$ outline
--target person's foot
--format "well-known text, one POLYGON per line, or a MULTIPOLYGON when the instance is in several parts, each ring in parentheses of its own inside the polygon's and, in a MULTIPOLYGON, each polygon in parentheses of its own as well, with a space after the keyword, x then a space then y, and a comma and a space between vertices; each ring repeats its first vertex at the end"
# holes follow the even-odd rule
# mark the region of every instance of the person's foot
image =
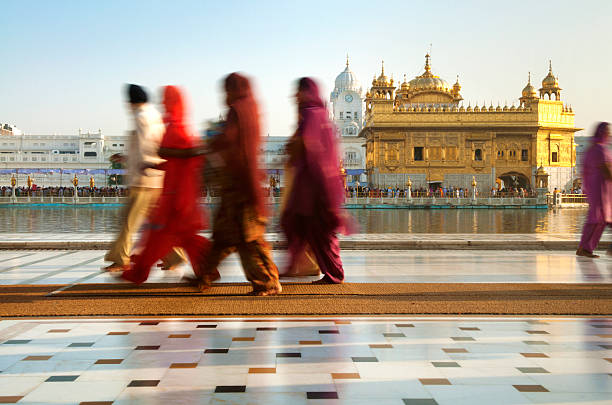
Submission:
POLYGON ((102 268, 103 271, 114 273, 117 273, 129 270, 130 269, 130 265, 129 264, 125 265, 114 263, 110 265, 102 268))
POLYGON ((312 282, 312 284, 318 285, 329 284, 340 284, 344 283, 342 281, 338 282, 335 282, 328 277, 326 276, 324 276, 324 277, 318 280, 312 282))
POLYGON ((590 258, 599 258, 600 256, 586 250, 582 248, 580 248, 576 251, 576 255, 579 256, 590 258))
POLYGON ((271 296, 280 294, 282 291, 282 287, 279 282, 277 286, 267 290, 260 290, 256 291, 256 290, 251 291, 248 295, 257 296, 271 296))
POLYGON ((207 290, 211 288, 213 282, 218 280, 221 277, 219 272, 216 269, 213 273, 207 274, 201 277, 183 277, 191 282, 193 282, 196 287, 202 292, 207 290))
POLYGON ((162 262, 161 262, 157 264, 157 267, 164 271, 174 270, 178 268, 179 267, 181 263, 175 264, 170 265, 170 264, 162 262))

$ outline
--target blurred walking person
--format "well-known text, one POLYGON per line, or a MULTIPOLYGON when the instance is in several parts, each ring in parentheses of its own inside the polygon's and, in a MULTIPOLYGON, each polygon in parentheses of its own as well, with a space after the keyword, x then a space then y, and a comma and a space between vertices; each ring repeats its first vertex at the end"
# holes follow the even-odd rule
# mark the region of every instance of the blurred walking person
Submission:
MULTIPOLYGON (((605 227, 612 224, 612 155, 608 149, 609 135, 609 125, 606 121, 597 126, 595 133, 591 139, 591 145, 587 150, 584 156, 582 177, 583 189, 587 196, 589 207, 580 242, 576 255, 594 258, 600 257, 593 253, 598 244, 605 227)), ((608 254, 612 253, 609 248, 608 254)))
POLYGON ((131 269, 122 273, 122 278, 137 284, 143 283, 148 277, 152 265, 171 250, 173 246, 180 246, 186 251, 195 273, 200 274, 199 265, 210 249, 210 241, 197 233, 207 225, 199 203, 202 193, 201 174, 203 166, 203 156, 183 157, 173 157, 185 150, 192 150, 197 147, 197 140, 185 123, 185 103, 179 89, 174 86, 165 86, 162 100, 165 107, 165 121, 167 125, 160 147, 159 153, 167 160, 160 164, 155 167, 165 172, 162 193, 157 205, 149 218, 147 228, 142 238, 143 251, 136 255, 131 269))
POLYGON ((344 271, 340 256, 339 242, 336 233, 346 229, 346 220, 341 211, 344 190, 340 167, 337 142, 333 128, 315 82, 309 78, 303 78, 299 80, 296 96, 299 112, 298 129, 288 143, 289 160, 293 174, 293 182, 280 222, 288 241, 289 256, 288 274, 295 273, 294 269, 301 261, 302 253, 308 245, 315 257, 319 268, 324 275, 317 283, 342 283, 344 279, 344 271))
POLYGON ((251 282, 253 289, 251 294, 263 296, 279 294, 282 289, 278 279, 278 270, 272 259, 270 247, 263 238, 267 219, 264 198, 263 183, 265 176, 258 166, 258 157, 261 140, 258 109, 247 78, 237 73, 231 73, 225 80, 226 101, 229 110, 223 132, 211 141, 210 151, 221 163, 220 189, 221 203, 213 222, 213 245, 210 253, 204 261, 203 272, 197 275, 199 289, 204 290, 210 287, 211 283, 220 277, 217 268, 220 262, 231 252, 237 250, 247 279, 251 282))
MULTIPOLYGON (((148 102, 148 95, 142 87, 134 84, 129 84, 127 90, 130 112, 134 120, 135 130, 131 131, 128 143, 127 156, 116 154, 111 156, 111 162, 126 162, 128 182, 130 189, 128 201, 122 212, 122 227, 116 239, 105 256, 105 260, 113 263, 103 269, 111 272, 128 270, 130 266, 130 258, 132 247, 132 237, 140 228, 144 220, 150 213, 160 195, 163 182, 163 171, 152 169, 142 170, 142 165, 153 166, 163 162, 158 153, 159 146, 165 129, 160 113, 148 102)), ((174 249, 163 259, 163 268, 168 269, 174 268, 185 261, 184 255, 178 250, 174 249)))

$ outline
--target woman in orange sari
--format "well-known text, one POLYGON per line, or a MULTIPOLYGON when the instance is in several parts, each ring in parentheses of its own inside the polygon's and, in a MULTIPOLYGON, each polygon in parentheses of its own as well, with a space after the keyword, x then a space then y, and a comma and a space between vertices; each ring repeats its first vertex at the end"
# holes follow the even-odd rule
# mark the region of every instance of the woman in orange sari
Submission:
POLYGON ((258 107, 251 91, 249 80, 240 74, 232 73, 225 80, 226 100, 229 110, 223 133, 215 137, 210 146, 211 151, 223 162, 221 181, 221 204, 214 219, 213 228, 213 246, 204 261, 202 274, 196 273, 201 291, 209 288, 212 282, 220 277, 216 267, 230 252, 238 251, 246 278, 251 282, 253 289, 251 294, 260 296, 275 295, 282 291, 278 278, 278 269, 272 260, 270 247, 263 238, 267 219, 262 182, 265 177, 258 164, 259 149, 261 142, 258 107))
POLYGON ((192 150, 196 147, 196 139, 186 126, 183 95, 176 86, 166 86, 164 90, 163 102, 166 112, 164 119, 167 125, 160 147, 160 155, 167 161, 156 167, 165 171, 162 193, 158 205, 149 219, 148 228, 143 235, 142 242, 143 250, 135 256, 131 268, 122 274, 122 278, 137 284, 145 282, 152 266, 175 246, 185 248, 195 274, 200 274, 199 265, 210 249, 210 241, 197 233, 207 225, 199 203, 201 192, 201 171, 203 160, 202 156, 184 157, 170 157, 179 155, 181 151, 192 150))

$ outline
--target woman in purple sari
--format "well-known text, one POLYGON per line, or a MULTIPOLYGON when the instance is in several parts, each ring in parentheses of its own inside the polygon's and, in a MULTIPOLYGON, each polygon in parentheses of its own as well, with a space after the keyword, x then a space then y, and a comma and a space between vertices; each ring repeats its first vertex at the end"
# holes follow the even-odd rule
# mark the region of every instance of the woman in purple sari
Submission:
POLYGON ((609 125, 606 121, 598 125, 594 135, 591 140, 592 144, 585 153, 583 160, 583 170, 582 177, 583 189, 587 196, 589 209, 583 229, 581 240, 576 255, 592 258, 600 257, 593 253, 598 244, 606 225, 612 225, 612 155, 607 147, 609 136, 609 125))
POLYGON ((293 171, 294 177, 286 205, 281 217, 281 225, 287 237, 290 258, 287 273, 293 273, 306 246, 309 246, 324 277, 315 283, 342 283, 344 279, 344 272, 340 256, 340 248, 336 233, 344 230, 345 224, 341 211, 344 189, 340 169, 337 140, 333 126, 328 117, 328 113, 320 96, 317 85, 311 78, 301 78, 299 82, 296 96, 299 112, 298 129, 288 143, 289 163, 293 171))

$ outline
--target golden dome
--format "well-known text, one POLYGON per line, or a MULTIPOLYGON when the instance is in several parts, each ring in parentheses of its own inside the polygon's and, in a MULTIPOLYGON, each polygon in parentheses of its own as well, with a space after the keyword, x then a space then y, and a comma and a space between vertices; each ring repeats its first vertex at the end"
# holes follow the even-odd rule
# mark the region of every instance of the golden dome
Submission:
POLYGON ((537 94, 535 88, 531 85, 530 80, 530 73, 529 71, 528 78, 528 83, 522 91, 522 97, 529 98, 536 98, 537 94))
POLYGON ((549 71, 547 76, 543 79, 542 83, 542 87, 545 88, 558 88, 559 86, 558 79, 553 75, 552 68, 552 64, 550 60, 549 62, 549 71))
POLYGON ((446 81, 432 74, 429 61, 430 55, 426 53, 426 58, 425 71, 422 75, 418 76, 410 81, 409 84, 410 90, 413 92, 426 91, 441 91, 450 93, 452 88, 446 81))
POLYGON ((390 84, 390 83, 387 77, 384 72, 384 59, 382 62, 381 74, 377 79, 377 85, 380 86, 386 86, 390 84))
POLYGON ((461 86, 459 82, 459 77, 457 74, 457 79, 455 84, 453 86, 453 90, 455 93, 459 93, 460 89, 461 91, 461 86))
POLYGON ((406 75, 404 73, 404 80, 401 85, 401 90, 407 91, 409 89, 409 85, 407 81, 406 75))
POLYGON ((540 166, 536 172, 536 176, 548 176, 548 174, 545 170, 541 164, 540 166))

